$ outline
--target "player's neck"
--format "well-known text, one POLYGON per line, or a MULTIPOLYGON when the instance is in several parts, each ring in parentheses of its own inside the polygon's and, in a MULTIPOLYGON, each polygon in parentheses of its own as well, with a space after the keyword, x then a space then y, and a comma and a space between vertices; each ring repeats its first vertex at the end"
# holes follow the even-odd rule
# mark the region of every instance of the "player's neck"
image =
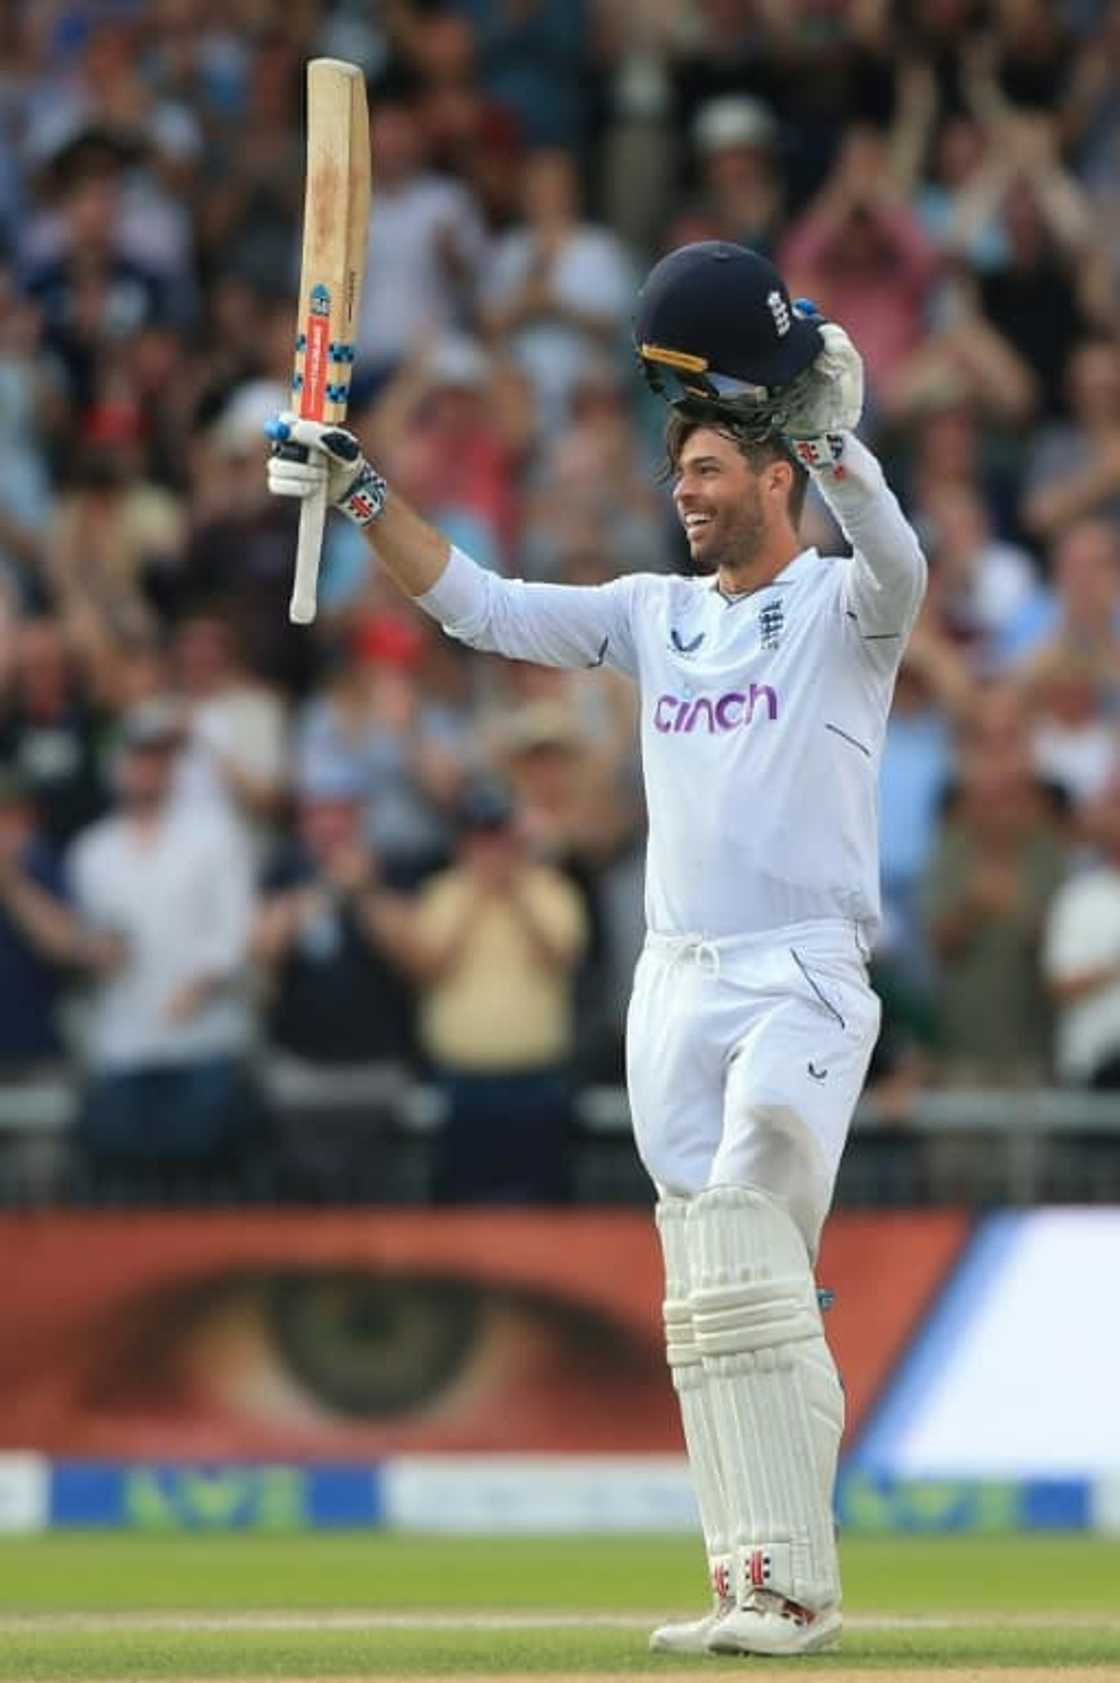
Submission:
POLYGON ((801 553, 803 547, 797 534, 791 531, 774 537, 761 551, 749 556, 726 558, 720 563, 717 574, 717 586, 724 596, 734 596, 747 594, 768 585, 801 553))

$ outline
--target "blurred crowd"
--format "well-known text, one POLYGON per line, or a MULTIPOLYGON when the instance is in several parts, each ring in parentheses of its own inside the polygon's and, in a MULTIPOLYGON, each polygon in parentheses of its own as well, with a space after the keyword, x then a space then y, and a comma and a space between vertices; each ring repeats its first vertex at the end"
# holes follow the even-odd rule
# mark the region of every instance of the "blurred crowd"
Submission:
MULTIPOLYGON (((358 1079, 386 1103, 419 1072, 441 1093, 446 1125, 437 1182, 445 1194, 562 1194, 573 1088, 620 1080, 625 995, 641 932, 643 813, 631 693, 608 673, 556 673, 480 657, 446 641, 382 581, 359 536, 339 522, 329 528, 317 626, 287 624, 295 515, 264 490, 262 423, 287 404, 303 180, 303 66, 320 53, 358 61, 369 79, 376 184, 351 421, 388 480, 485 567, 531 578, 585 583, 688 564, 659 471, 661 414, 638 379, 628 336, 636 284, 658 254, 693 238, 732 238, 772 254, 791 285, 849 328, 868 364, 867 434, 921 533, 931 564, 929 599, 899 679, 881 783, 884 927, 874 966, 887 1009, 872 1090, 885 1113, 902 1115, 920 1084, 1120 1086, 1120 12, 1115 0, 24 0, 0 11, 0 1083, 12 1091, 60 1065, 81 1071, 82 1148, 99 1160, 207 1157, 265 1125, 260 1070, 295 1109, 358 1079)), ((811 500, 804 539, 834 553, 842 540, 811 500)))

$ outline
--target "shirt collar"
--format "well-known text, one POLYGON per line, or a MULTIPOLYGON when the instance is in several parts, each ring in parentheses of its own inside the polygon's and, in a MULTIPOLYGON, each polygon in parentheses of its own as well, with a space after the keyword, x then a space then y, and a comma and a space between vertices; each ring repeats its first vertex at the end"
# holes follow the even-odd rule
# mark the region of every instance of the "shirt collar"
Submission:
POLYGON ((752 590, 731 596, 725 593, 719 585, 718 574, 710 588, 722 597, 725 602, 732 603, 746 599, 779 584, 784 584, 799 576, 820 558, 816 546, 810 546, 797 554, 772 580, 752 590))

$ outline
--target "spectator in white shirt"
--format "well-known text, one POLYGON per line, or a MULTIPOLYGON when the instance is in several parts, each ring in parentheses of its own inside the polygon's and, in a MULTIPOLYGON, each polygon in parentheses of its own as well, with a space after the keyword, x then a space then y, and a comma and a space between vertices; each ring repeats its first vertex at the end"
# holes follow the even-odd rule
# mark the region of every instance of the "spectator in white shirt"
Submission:
POLYGON ((531 155, 525 167, 523 187, 524 222, 504 235, 498 244, 483 296, 483 319, 493 339, 507 339, 514 356, 536 389, 540 429, 550 438, 567 423, 574 389, 586 372, 589 356, 613 348, 622 335, 633 300, 634 278, 625 249, 613 231, 583 220, 578 173, 571 155, 560 150, 541 150, 531 155))
POLYGON ((254 892, 248 850, 241 832, 215 812, 194 812, 171 799, 182 732, 175 710, 154 701, 126 717, 117 776, 118 809, 83 832, 72 847, 67 864, 76 908, 90 927, 118 936, 125 952, 120 966, 94 984, 86 1033, 87 1086, 79 1127, 80 1141, 92 1162, 134 1166, 223 1161, 233 1149, 239 1115, 245 1115, 241 1065, 251 1034, 247 963, 254 892))
POLYGON ((425 168, 426 138, 417 106, 417 91, 404 71, 395 71, 374 88, 371 95, 372 142, 376 180, 371 212, 368 258, 357 342, 362 359, 382 368, 395 364, 434 333, 461 324, 471 308, 485 246, 485 232, 469 193, 457 182, 425 168))
POLYGON ((253 680, 240 659, 236 630, 224 614, 200 612, 183 621, 177 629, 174 648, 176 672, 189 735, 177 764, 176 793, 197 814, 205 808, 246 823, 259 849, 270 836, 269 822, 277 817, 286 791, 286 716, 284 703, 273 688, 253 680))
POLYGON ((1043 970, 1057 1007, 1056 1054, 1059 1076, 1070 1085, 1120 1091, 1120 779, 1115 779, 1086 815, 1086 828, 1098 851, 1099 864, 1068 881, 1056 896, 1050 909, 1043 951, 1043 970))

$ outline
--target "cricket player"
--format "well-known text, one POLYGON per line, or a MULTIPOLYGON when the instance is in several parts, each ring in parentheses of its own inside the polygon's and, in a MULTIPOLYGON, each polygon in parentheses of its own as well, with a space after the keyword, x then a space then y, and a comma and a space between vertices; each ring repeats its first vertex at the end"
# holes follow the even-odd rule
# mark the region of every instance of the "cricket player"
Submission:
POLYGON ((872 454, 852 435, 862 408, 862 362, 843 329, 792 303, 777 271, 755 252, 705 241, 662 259, 640 294, 636 340, 650 381, 671 403, 667 434, 675 503, 697 576, 632 575, 590 588, 507 580, 480 569, 392 493, 347 432, 285 415, 275 425, 268 483, 277 494, 302 498, 326 479, 330 500, 366 529, 382 567, 451 635, 478 649, 553 666, 617 668, 638 682, 649 826, 646 895, 648 934, 637 968, 627 1031, 628 1090, 638 1150, 658 1190, 657 1222, 666 1265, 665 1334, 707 1549, 713 1605, 706 1617, 653 1632, 654 1649, 793 1655, 820 1649, 839 1633, 841 1593, 831 1504, 845 1405, 820 1318, 813 1268, 842 1150, 880 1022, 865 965, 878 920, 877 775, 895 676, 926 585, 920 547, 872 454), (797 526, 810 473, 853 548, 849 558, 830 558, 802 545, 797 526))

